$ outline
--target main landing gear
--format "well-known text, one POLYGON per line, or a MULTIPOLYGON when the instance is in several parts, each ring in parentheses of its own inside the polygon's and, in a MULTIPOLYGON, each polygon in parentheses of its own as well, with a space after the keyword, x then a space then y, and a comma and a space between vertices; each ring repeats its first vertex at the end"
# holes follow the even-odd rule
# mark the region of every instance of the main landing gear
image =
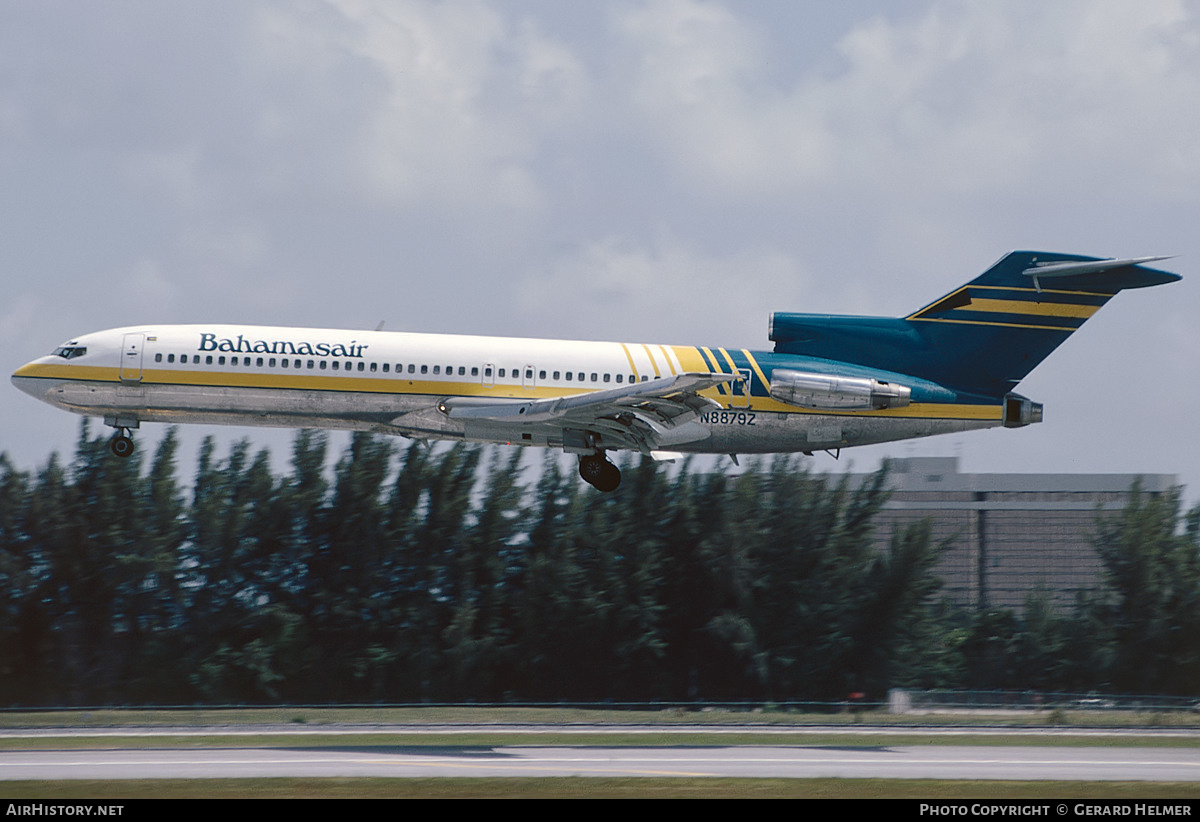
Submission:
POLYGON ((133 440, 128 434, 129 428, 119 428, 110 441, 110 448, 113 454, 120 458, 127 458, 134 453, 135 447, 133 440))
POLYGON ((601 453, 587 456, 581 456, 579 462, 579 473, 582 479, 601 492, 611 492, 619 486, 621 479, 620 470, 601 453))

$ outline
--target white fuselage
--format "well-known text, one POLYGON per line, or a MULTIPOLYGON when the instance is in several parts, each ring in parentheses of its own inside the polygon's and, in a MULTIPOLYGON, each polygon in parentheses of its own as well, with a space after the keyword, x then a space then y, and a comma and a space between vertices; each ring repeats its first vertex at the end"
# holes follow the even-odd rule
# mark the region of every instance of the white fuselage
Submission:
MULTIPOLYGON (((683 374, 742 373, 745 382, 702 390, 709 403, 670 444, 671 451, 719 453, 764 453, 826 449, 1001 425, 1000 407, 917 401, 907 408, 827 414, 789 405, 768 396, 769 375, 776 365, 793 366, 795 358, 768 353, 688 346, 227 325, 130 326, 82 336, 20 368, 12 377, 17 387, 41 400, 76 413, 104 418, 111 426, 133 428, 141 422, 210 423, 365 430, 422 438, 507 443, 573 449, 560 424, 546 420, 525 422, 453 418, 444 410, 447 398, 468 398, 466 402, 515 402, 577 396, 683 374)), ((629 447, 620 437, 600 431, 593 445, 599 449, 629 447)))

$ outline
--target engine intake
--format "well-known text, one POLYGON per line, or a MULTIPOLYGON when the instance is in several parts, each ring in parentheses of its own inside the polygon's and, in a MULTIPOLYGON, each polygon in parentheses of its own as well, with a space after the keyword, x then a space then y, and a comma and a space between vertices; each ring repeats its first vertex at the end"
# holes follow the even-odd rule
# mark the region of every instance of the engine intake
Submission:
POLYGON ((909 406, 911 398, 911 388, 870 378, 844 377, 782 369, 776 369, 771 376, 770 395, 781 402, 816 410, 877 410, 909 406))

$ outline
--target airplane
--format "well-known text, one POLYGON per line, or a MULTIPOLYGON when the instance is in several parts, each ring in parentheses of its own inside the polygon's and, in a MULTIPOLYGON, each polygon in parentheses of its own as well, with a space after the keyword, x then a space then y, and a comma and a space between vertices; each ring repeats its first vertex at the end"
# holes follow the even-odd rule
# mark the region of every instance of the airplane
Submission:
POLYGON ((134 453, 130 432, 143 422, 196 423, 364 430, 413 438, 547 447, 578 455, 580 477, 602 492, 617 489, 622 476, 606 452, 629 450, 668 460, 690 453, 744 454, 829 451, 861 445, 993 427, 1018 428, 1043 421, 1043 406, 1012 391, 1023 378, 1118 291, 1175 282, 1181 276, 1144 266, 1167 257, 1112 259, 1019 250, 1006 255, 979 277, 902 318, 775 313, 770 318, 771 352, 696 346, 232 325, 139 325, 85 334, 20 367, 11 377, 16 387, 40 400, 77 414, 100 417, 115 430, 110 449, 119 458, 134 453))

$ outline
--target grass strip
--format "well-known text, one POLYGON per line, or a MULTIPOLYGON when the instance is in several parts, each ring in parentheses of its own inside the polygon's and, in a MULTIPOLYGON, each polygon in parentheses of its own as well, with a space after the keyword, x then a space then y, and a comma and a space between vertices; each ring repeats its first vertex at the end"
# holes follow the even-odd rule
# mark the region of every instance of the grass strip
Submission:
POLYGON ((760 798, 858 799, 873 798, 927 800, 986 799, 1005 800, 1200 799, 1200 786, 1195 783, 1154 782, 983 781, 852 779, 652 778, 551 777, 547 778, 493 778, 393 779, 389 778, 130 780, 7 781, 0 783, 0 791, 7 800, 54 800, 77 799, 108 800, 209 798, 214 799, 268 798, 291 799, 396 798, 760 798))

